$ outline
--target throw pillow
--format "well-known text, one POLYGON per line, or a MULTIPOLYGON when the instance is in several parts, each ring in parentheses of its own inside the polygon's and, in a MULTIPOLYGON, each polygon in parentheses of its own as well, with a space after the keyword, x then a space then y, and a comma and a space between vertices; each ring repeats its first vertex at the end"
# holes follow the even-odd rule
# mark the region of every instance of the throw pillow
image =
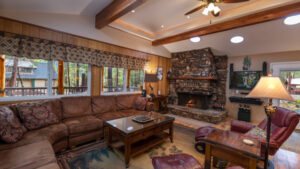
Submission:
POLYGON ((134 108, 137 110, 143 110, 141 111, 145 110, 147 102, 147 98, 145 97, 137 97, 134 104, 134 108))
POLYGON ((253 128, 246 133, 246 135, 250 135, 259 137, 266 138, 266 131, 256 126, 253 127, 253 128))
POLYGON ((20 118, 23 122, 25 127, 30 130, 37 129, 44 127, 49 125, 58 123, 59 121, 56 115, 52 110, 51 107, 51 103, 47 102, 35 102, 33 103, 24 103, 17 105, 17 109, 19 113, 20 118))
POLYGON ((25 132, 27 131, 25 127, 21 124, 19 120, 14 113, 9 107, 0 107, 0 134, 1 140, 2 140, 7 143, 14 143, 20 140, 25 132))

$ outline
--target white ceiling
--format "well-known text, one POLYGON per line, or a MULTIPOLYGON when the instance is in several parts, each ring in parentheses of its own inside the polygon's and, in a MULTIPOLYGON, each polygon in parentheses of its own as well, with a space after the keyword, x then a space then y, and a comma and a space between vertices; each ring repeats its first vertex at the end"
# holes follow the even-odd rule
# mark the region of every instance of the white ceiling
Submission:
POLYGON ((31 12, 48 13, 61 14, 82 15, 92 15, 94 16, 105 7, 114 0, 0 0, 0 10, 17 11, 31 12))
POLYGON ((186 51, 195 49, 199 49, 207 47, 212 47, 214 54, 225 54, 229 56, 238 56, 259 54, 289 51, 295 51, 300 50, 300 24, 288 26, 283 23, 283 19, 280 19, 272 21, 263 23, 245 27, 217 33, 200 37, 201 41, 198 43, 193 43, 188 40, 173 43, 164 45, 169 51, 174 52, 186 51), (230 42, 230 38, 237 35, 240 35, 244 37, 244 41, 239 44, 233 44, 230 42))

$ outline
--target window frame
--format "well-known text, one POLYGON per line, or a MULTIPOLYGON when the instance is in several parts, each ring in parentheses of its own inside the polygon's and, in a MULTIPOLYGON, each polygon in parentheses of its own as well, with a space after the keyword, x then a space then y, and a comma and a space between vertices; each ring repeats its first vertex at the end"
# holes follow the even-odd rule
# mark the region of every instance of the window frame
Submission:
MULTIPOLYGON (((48 95, 34 96, 6 96, 0 97, 0 101, 10 101, 35 100, 41 100, 46 99, 59 98, 67 96, 73 97, 71 96, 90 96, 91 94, 91 66, 92 65, 88 64, 88 73, 87 77, 88 77, 87 87, 87 92, 83 93, 71 94, 67 94, 69 95, 63 94, 53 95, 52 92, 52 88, 53 86, 52 81, 54 76, 53 73, 54 68, 53 67, 53 62, 57 60, 48 60, 47 65, 48 72, 48 76, 47 85, 48 83, 47 89, 48 95)), ((4 60, 5 62, 5 59, 4 60)))
MULTIPOLYGON (((130 69, 124 68, 123 90, 120 92, 104 92, 104 86, 103 88, 104 82, 103 83, 104 77, 104 68, 103 66, 102 71, 101 82, 100 86, 101 90, 101 95, 107 95, 107 96, 111 95, 115 95, 130 94, 140 94, 143 92, 141 91, 128 91, 127 84, 129 83, 130 79, 129 80, 130 76, 128 79, 129 70, 130 71, 132 70, 130 69)), ((146 71, 142 70, 144 73, 144 75, 142 81, 143 89, 145 86, 145 72, 146 71)), ((136 69, 131 69, 133 70, 134 70, 136 69)))

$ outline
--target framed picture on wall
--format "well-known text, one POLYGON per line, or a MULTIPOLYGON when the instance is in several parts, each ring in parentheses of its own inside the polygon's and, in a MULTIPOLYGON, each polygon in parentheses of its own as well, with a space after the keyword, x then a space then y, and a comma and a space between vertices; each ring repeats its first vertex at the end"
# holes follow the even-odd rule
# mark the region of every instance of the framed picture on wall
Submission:
POLYGON ((158 80, 162 80, 163 78, 163 68, 157 68, 157 78, 158 80))

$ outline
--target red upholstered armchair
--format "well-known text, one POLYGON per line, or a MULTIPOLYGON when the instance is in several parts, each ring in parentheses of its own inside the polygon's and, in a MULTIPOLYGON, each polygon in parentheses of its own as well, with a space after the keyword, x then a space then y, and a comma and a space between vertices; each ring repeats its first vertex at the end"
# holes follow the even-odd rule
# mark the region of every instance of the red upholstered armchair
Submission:
MULTIPOLYGON (((284 108, 278 107, 275 113, 272 117, 271 129, 270 146, 269 153, 270 155, 274 155, 280 147, 288 138, 292 133, 296 127, 299 121, 300 115, 295 112, 284 108)), ((231 131, 244 134, 251 130, 253 126, 252 124, 236 120, 231 121, 231 131)), ((262 146, 261 152, 261 156, 264 156, 266 139, 261 137, 251 136, 260 140, 261 140, 262 146)), ((268 129, 267 128, 267 119, 266 117, 258 126, 258 127, 264 130, 268 129)))

